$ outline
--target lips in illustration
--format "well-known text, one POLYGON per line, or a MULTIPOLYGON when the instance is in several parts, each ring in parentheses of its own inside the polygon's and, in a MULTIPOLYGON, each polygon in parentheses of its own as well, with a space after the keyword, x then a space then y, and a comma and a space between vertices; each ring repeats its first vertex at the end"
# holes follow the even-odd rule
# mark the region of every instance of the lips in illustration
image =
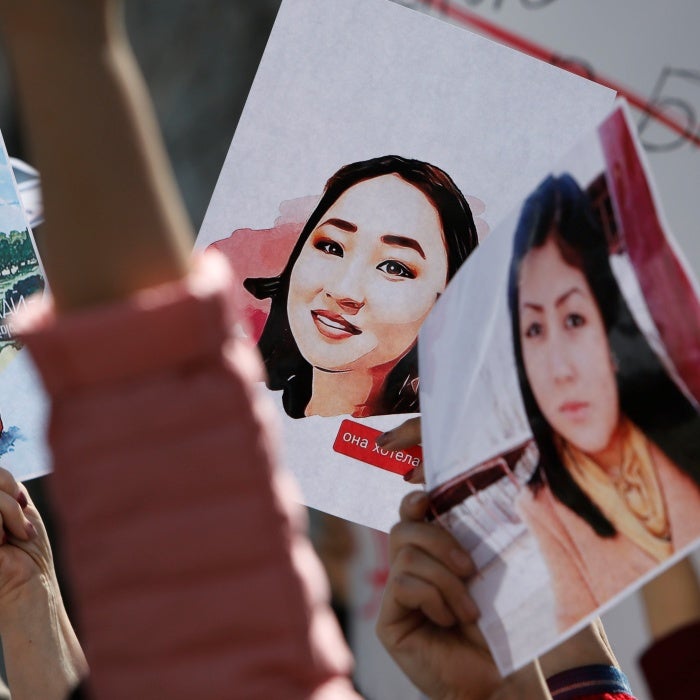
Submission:
POLYGON ((310 311, 312 318, 319 332, 326 337, 335 340, 339 340, 361 334, 362 330, 345 319, 342 315, 319 309, 310 311))

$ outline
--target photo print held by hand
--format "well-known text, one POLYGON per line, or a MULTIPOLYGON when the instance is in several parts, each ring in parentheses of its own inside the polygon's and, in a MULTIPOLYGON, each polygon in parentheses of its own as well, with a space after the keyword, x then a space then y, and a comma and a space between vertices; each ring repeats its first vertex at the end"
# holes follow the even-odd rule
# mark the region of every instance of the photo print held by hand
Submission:
POLYGON ((700 346, 700 307, 696 285, 667 233, 625 106, 619 106, 557 166, 465 265, 428 319, 421 334, 423 429, 427 479, 436 516, 470 549, 481 572, 471 589, 483 613, 481 624, 503 672, 516 669, 547 650, 664 567, 688 553, 700 535, 700 428, 697 357, 700 346), (478 316, 472 300, 475 294, 489 300, 478 316), (482 323, 485 331, 477 340, 463 332, 482 323), (469 351, 475 362, 463 361, 468 343, 479 344, 469 351), (676 309, 684 309, 682 323, 676 309))

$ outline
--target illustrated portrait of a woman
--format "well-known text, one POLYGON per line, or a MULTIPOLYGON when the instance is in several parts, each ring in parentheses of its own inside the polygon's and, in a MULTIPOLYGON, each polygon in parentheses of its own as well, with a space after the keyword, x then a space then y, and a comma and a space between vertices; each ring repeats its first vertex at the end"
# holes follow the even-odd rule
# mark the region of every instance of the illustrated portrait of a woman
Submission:
POLYGON ((267 370, 269 388, 282 391, 283 408, 290 417, 351 415, 357 417, 418 411, 418 369, 416 345, 419 328, 451 277, 477 245, 477 233, 469 204, 449 176, 439 168, 425 162, 391 155, 345 165, 328 180, 322 197, 305 224, 282 273, 274 278, 246 278, 243 286, 259 299, 271 298, 270 312, 258 344, 267 370))
POLYGON ((547 178, 524 204, 515 234, 508 290, 516 366, 526 412, 540 456, 534 474, 517 499, 517 509, 536 539, 549 570, 559 628, 564 629, 594 610, 640 576, 700 536, 700 421, 697 408, 667 373, 637 325, 613 275, 608 243, 587 197, 570 175, 547 178))

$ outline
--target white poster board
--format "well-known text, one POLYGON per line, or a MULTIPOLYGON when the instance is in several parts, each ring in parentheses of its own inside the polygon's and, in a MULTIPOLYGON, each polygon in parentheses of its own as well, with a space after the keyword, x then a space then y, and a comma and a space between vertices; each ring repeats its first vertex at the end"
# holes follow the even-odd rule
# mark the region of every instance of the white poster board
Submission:
MULTIPOLYGON (((431 164, 446 172, 468 202, 482 238, 535 182, 548 164, 566 149, 610 107, 613 92, 462 30, 384 0, 284 0, 197 240, 199 250, 212 245, 228 255, 242 280, 280 275, 309 212, 315 207, 329 177, 348 164, 394 155, 431 164)), ((347 415, 308 415, 315 395, 299 410, 308 417, 292 418, 282 406, 282 391, 273 391, 284 425, 285 459, 300 483, 306 505, 385 531, 394 523, 399 500, 407 489, 399 474, 373 465, 372 460, 396 463, 397 471, 411 467, 413 455, 380 455, 374 448, 373 436, 400 423, 409 414, 383 415, 376 405, 363 418, 362 411, 347 410, 347 415)), ((346 304, 342 313, 310 308, 311 317, 329 342, 368 337, 358 319, 371 308, 365 299, 346 304)), ((258 336, 270 312, 246 292, 241 293, 258 336)), ((386 193, 365 199, 364 214, 399 212, 403 207, 388 207, 386 193)), ((381 352, 385 343, 401 334, 395 329, 378 333, 373 350, 389 366, 397 360, 381 352)), ((380 261, 369 269, 406 275, 380 261)), ((330 255, 339 252, 327 241, 313 244, 330 255)))

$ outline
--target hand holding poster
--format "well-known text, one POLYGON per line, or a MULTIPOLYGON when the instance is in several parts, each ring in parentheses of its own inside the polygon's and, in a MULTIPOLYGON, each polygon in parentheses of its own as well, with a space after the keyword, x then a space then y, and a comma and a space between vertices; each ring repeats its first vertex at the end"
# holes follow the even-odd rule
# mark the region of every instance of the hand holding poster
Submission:
POLYGON ((307 505, 386 531, 395 519, 401 496, 409 489, 399 475, 413 468, 417 455, 380 449, 372 438, 418 410, 417 334, 424 318, 473 247, 533 184, 549 163, 610 108, 613 92, 488 41, 384 0, 284 0, 196 244, 216 248, 229 257, 241 282, 251 338, 258 343, 268 370, 268 387, 278 404, 285 429, 286 460, 300 483, 307 505))
POLYGON ((684 554, 700 536, 700 427, 697 360, 700 306, 694 284, 668 239, 626 111, 618 106, 559 166, 491 236, 456 278, 427 321, 421 334, 421 394, 426 471, 435 513, 471 551, 481 572, 471 591, 482 609, 482 626, 503 673, 521 666, 585 623, 591 615, 684 554), (479 297, 488 300, 488 323, 482 323, 479 297), (684 309, 683 323, 677 323, 676 308, 684 309))

